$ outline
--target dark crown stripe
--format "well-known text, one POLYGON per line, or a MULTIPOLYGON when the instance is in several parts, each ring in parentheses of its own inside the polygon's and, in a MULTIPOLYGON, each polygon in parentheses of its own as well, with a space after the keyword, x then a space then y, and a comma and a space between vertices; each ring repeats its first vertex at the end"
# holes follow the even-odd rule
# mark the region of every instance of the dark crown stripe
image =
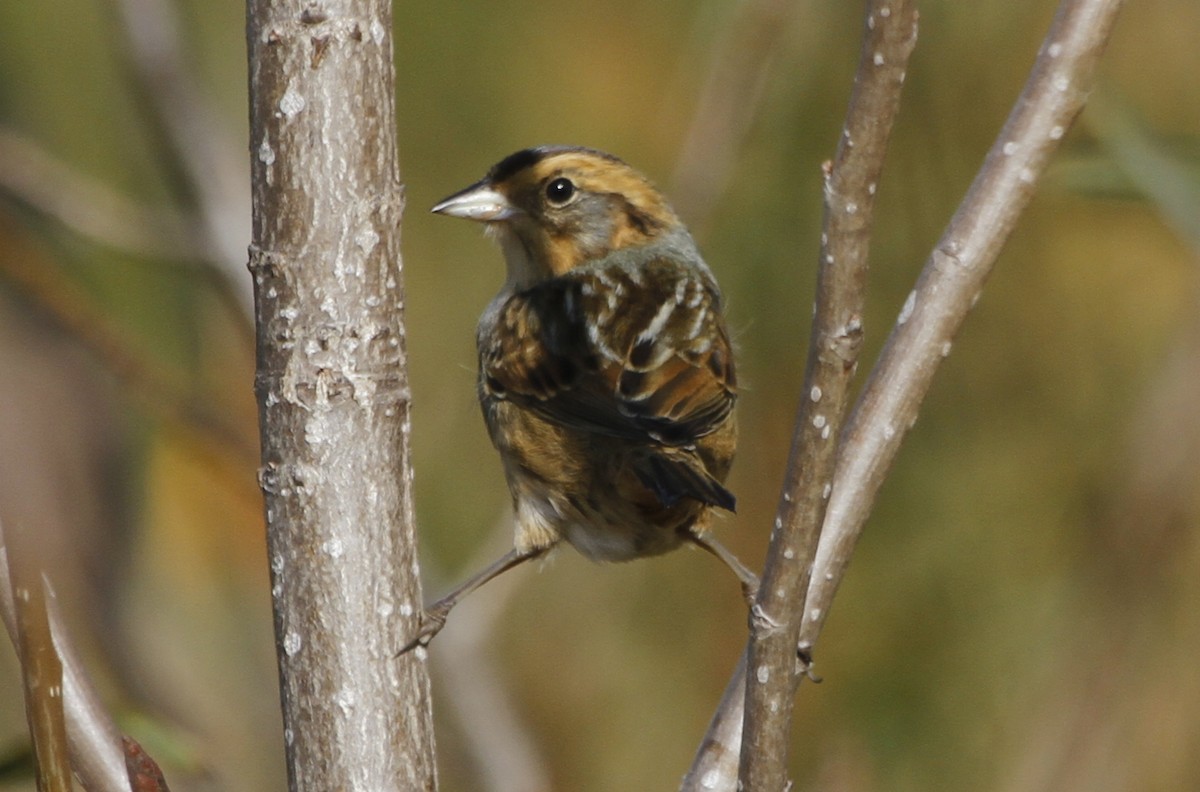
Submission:
POLYGON ((593 155, 612 162, 623 163, 620 159, 608 153, 586 147, 559 145, 545 145, 521 150, 508 156, 493 166, 488 175, 488 179, 491 183, 495 184, 505 181, 522 170, 526 169, 551 156, 570 152, 593 155))

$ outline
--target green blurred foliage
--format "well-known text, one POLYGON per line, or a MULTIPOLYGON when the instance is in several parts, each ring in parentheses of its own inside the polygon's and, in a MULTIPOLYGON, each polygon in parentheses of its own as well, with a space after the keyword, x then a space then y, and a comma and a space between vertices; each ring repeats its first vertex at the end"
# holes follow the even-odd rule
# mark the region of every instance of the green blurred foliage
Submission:
MULTIPOLYGON (((1199 5, 1192 0, 1149 0, 1126 8, 1101 73, 1098 112, 1084 111, 943 367, 878 502, 816 655, 823 684, 801 688, 792 758, 798 787, 841 790, 1200 788, 1200 690, 1191 666, 1200 650, 1200 326, 1196 321, 1200 164, 1199 5)), ((474 399, 473 322, 503 278, 499 253, 472 227, 428 215, 427 208, 518 147, 571 142, 614 151, 670 190, 677 157, 714 61, 735 68, 745 53, 717 60, 724 41, 759 5, 705 2, 401 4, 394 10, 400 149, 408 200, 404 240, 419 529, 432 594, 505 541, 507 496, 474 399)), ((267 587, 252 465, 224 470, 128 393, 140 517, 109 549, 128 572, 105 596, 120 613, 120 633, 103 637, 115 694, 145 744, 168 741, 173 789, 283 789, 267 587)), ((512 599, 484 644, 546 764, 554 790, 673 789, 686 769, 746 636, 736 585, 714 561, 692 551, 621 566, 593 566, 566 550, 542 569, 513 572, 512 599)), ((859 4, 804 2, 783 9, 760 94, 738 111, 747 131, 720 152, 733 166, 709 217, 689 217, 725 290, 740 354, 742 448, 732 481, 741 509, 719 531, 741 558, 758 567, 765 551, 802 371, 820 227, 820 163, 833 154, 857 57, 859 4)), ((922 3, 921 34, 880 192, 874 241, 863 375, 1021 87, 1054 10, 1051 2, 922 3)), ((147 205, 178 202, 171 175, 118 57, 124 44, 109 4, 66 0, 0 5, 0 128, 27 137, 77 171, 147 205)), ((176 265, 97 246, 7 192, 0 196, 0 255, 33 249, 63 283, 86 294, 131 350, 234 410, 253 439, 250 350, 202 281, 176 265)), ((230 0, 181 0, 184 55, 231 147, 246 151, 243 6, 230 0)), ((444 789, 483 789, 441 687, 436 698, 444 789)), ((22 739, 16 673, 0 667, 0 756, 22 739)), ((39 301, 5 278, 0 287, 28 309, 39 301)))

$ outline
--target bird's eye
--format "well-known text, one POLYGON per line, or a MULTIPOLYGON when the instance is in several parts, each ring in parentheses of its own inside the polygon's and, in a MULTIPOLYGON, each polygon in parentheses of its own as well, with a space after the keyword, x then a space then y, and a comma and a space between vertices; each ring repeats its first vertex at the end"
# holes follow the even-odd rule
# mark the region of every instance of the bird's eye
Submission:
POLYGON ((563 177, 559 177, 554 179, 548 183, 545 189, 546 196, 550 203, 559 206, 565 205, 576 193, 576 187, 570 179, 563 177))

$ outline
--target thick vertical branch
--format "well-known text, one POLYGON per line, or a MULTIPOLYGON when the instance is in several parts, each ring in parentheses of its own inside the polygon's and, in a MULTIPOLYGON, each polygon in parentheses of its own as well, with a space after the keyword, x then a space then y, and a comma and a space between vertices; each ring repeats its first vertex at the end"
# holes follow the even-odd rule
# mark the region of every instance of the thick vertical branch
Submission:
POLYGON ((422 652, 393 657, 421 610, 411 496, 409 397, 402 316, 403 296, 399 235, 403 198, 396 152, 390 3, 385 0, 250 0, 248 5, 253 201, 253 240, 250 265, 255 284, 262 466, 290 789, 428 790, 436 787, 428 678, 422 652))
POLYGON ((807 651, 797 658, 797 645, 803 611, 798 605, 808 587, 817 540, 832 485, 837 444, 862 340, 869 240, 877 187, 910 55, 916 43, 917 11, 908 0, 875 0, 867 5, 862 49, 846 120, 833 163, 826 167, 825 208, 814 317, 805 378, 788 465, 762 582, 752 613, 739 779, 746 790, 776 790, 784 788, 794 698, 801 676, 809 669, 807 651))

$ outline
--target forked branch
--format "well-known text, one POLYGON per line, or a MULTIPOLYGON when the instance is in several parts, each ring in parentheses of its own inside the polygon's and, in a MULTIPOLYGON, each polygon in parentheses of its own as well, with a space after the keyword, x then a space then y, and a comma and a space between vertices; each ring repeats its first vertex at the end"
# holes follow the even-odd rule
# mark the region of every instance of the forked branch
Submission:
POLYGON ((833 161, 824 166, 825 206, 814 315, 805 377, 783 489, 759 595, 752 611, 752 637, 683 789, 732 788, 738 777, 740 749, 743 778, 765 772, 780 774, 780 781, 770 788, 780 788, 797 677, 796 649, 802 612, 794 606, 803 597, 830 491, 837 447, 862 338, 870 226, 887 143, 898 108, 907 63, 916 41, 916 10, 907 0, 868 2, 858 68, 841 138, 833 161), (759 758, 779 755, 780 761, 768 768, 759 758), (755 682, 746 687, 747 657, 755 682))
MULTIPOLYGON (((744 790, 784 789, 793 697, 861 530, 907 429, 912 426, 935 371, 980 292, 1003 245, 1029 201, 1049 159, 1086 100, 1104 44, 1108 39, 1122 0, 1063 0, 1025 87, 969 191, 929 259, 902 310, 859 401, 840 435, 831 390, 813 390, 814 371, 826 364, 815 356, 830 351, 821 345, 831 326, 821 304, 828 273, 822 269, 810 356, 794 444, 769 557, 749 651, 749 700, 726 694, 683 789, 733 789, 729 747, 714 749, 721 725, 728 740, 737 709, 746 708, 740 777, 744 790), (818 413, 838 441, 835 473, 829 483, 828 501, 815 554, 811 575, 807 573, 811 544, 791 544, 780 537, 811 541, 816 532, 794 529, 800 510, 811 520, 821 511, 810 506, 813 486, 828 463, 828 437, 812 440, 818 413), (788 668, 781 653, 765 648, 791 642, 795 623, 800 627, 788 668), (808 591, 803 601, 788 587, 798 578, 804 581, 808 591), (808 403, 828 405, 819 413, 808 403), (778 558, 793 562, 790 571, 778 558), (774 610, 786 601, 786 611, 774 610)), ((867 41, 876 34, 885 7, 895 24, 901 4, 869 3, 867 41)), ((888 53, 882 50, 861 61, 855 97, 861 94, 865 70, 888 64, 888 53)), ((853 231, 861 235, 864 255, 869 221, 853 231)), ((827 231, 822 245, 828 248, 836 238, 827 231)), ((837 204, 827 204, 827 226, 837 204)), ((822 265, 837 264, 828 260, 828 249, 822 251, 822 265)))

